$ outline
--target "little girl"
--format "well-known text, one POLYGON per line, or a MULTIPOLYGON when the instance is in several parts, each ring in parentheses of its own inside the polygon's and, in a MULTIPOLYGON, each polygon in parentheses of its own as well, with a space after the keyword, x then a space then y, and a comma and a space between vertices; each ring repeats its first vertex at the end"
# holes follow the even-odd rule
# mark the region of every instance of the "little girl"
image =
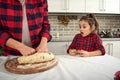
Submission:
POLYGON ((79 21, 79 23, 80 33, 76 34, 74 38, 67 51, 70 55, 74 56, 76 55, 80 55, 81 57, 85 57, 96 56, 103 55, 105 54, 105 50, 102 44, 102 41, 100 37, 98 37, 100 36, 96 34, 97 28, 98 30, 99 25, 96 19, 95 15, 91 14, 87 14, 89 15, 83 16, 82 17, 79 21))

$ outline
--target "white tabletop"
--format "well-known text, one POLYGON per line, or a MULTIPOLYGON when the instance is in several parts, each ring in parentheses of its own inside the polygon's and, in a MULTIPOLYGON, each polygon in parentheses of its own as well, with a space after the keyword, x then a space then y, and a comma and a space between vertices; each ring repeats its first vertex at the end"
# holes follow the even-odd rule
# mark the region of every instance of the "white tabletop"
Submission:
MULTIPOLYGON (((120 70, 120 59, 107 55, 102 56, 90 57, 81 57, 77 56, 63 55, 56 55, 56 57, 58 61, 58 62, 57 66, 56 66, 51 69, 46 71, 33 74, 17 74, 11 73, 5 70, 4 65, 4 64, 7 59, 7 57, 1 56, 0 59, 0 80, 114 80, 114 76, 115 72, 118 72, 116 71, 120 70)), ((13 57, 14 56, 10 57, 13 58, 13 57)))

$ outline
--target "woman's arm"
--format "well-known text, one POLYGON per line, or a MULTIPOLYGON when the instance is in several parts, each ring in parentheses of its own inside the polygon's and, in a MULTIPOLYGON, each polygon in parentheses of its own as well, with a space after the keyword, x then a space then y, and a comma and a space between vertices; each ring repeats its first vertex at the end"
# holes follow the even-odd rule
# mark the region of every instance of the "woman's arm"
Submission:
POLYGON ((42 29, 40 33, 40 34, 42 37, 46 37, 48 42, 49 41, 51 40, 50 30, 50 26, 48 18, 48 4, 47 0, 43 0, 43 11, 44 11, 42 15, 43 15, 43 18, 42 29))
POLYGON ((10 47, 17 50, 23 55, 27 55, 31 54, 35 52, 35 49, 34 49, 23 44, 11 38, 9 38, 6 42, 6 46, 10 47))
POLYGON ((37 52, 45 52, 43 51, 48 52, 47 43, 47 38, 46 37, 42 37, 41 41, 39 45, 36 49, 37 52))

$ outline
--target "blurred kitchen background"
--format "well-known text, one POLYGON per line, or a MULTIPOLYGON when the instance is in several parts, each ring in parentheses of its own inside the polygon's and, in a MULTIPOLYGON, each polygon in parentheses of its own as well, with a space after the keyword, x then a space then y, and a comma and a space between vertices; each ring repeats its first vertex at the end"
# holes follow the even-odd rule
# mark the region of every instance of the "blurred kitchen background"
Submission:
POLYGON ((120 0, 48 0, 48 5, 49 17, 51 28, 51 32, 50 32, 53 38, 52 38, 51 42, 48 43, 48 47, 49 51, 53 52, 55 54, 67 54, 67 52, 66 51, 74 37, 76 33, 79 33, 79 28, 78 23, 79 25, 79 19, 83 16, 84 16, 88 13, 94 13, 96 16, 100 26, 99 27, 98 33, 100 36, 103 42, 104 48, 105 46, 106 54, 108 54, 115 57, 120 58, 120 0))
MULTIPOLYGON (((81 13, 77 14, 73 13, 75 14, 66 14, 68 15, 64 14, 49 14, 49 18, 51 27, 51 33, 54 39, 55 38, 65 38, 63 37, 69 38, 73 37, 76 33, 79 33, 79 18, 80 20, 81 16, 86 15, 86 13, 82 14, 81 13), (64 17, 62 18, 66 17, 70 18, 68 17, 73 17, 73 19, 69 18, 71 19, 68 19, 68 24, 66 21, 66 24, 61 22, 63 21, 58 19, 60 18, 58 17, 64 17)), ((99 27, 98 34, 103 38, 116 38, 120 37, 119 35, 120 33, 120 14, 95 14, 99 23, 100 26, 99 27)), ((65 19, 62 20, 65 21, 65 19)))
POLYGON ((49 18, 51 26, 51 33, 53 37, 53 39, 62 39, 64 38, 69 39, 69 38, 71 39, 75 34, 79 32, 79 25, 78 27, 79 19, 82 17, 80 16, 84 16, 88 13, 94 13, 96 16, 98 20, 100 26, 98 32, 99 35, 103 38, 119 38, 120 30, 120 0, 48 0, 48 4, 49 18))
POLYGON ((51 42, 48 43, 48 47, 49 51, 54 53, 55 54, 67 54, 67 52, 66 51, 74 37, 76 33, 79 33, 79 28, 78 23, 79 25, 79 19, 83 16, 84 16, 88 13, 94 13, 96 16, 98 20, 100 26, 98 32, 98 33, 102 39, 103 40, 103 44, 105 48, 106 52, 106 54, 108 54, 115 57, 120 58, 120 0, 48 0, 48 8, 49 16, 48 16, 50 23, 51 27, 51 31, 50 32, 53 38, 52 38, 51 42))

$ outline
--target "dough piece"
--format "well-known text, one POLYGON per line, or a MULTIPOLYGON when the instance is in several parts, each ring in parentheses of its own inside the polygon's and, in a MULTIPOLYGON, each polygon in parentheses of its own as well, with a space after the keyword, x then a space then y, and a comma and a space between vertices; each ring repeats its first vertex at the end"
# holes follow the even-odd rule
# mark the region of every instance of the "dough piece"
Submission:
POLYGON ((54 57, 53 53, 44 52, 40 53, 36 52, 38 53, 36 53, 32 55, 26 56, 22 56, 18 58, 17 59, 19 64, 29 64, 36 63, 49 61, 55 58, 55 55, 54 57))

